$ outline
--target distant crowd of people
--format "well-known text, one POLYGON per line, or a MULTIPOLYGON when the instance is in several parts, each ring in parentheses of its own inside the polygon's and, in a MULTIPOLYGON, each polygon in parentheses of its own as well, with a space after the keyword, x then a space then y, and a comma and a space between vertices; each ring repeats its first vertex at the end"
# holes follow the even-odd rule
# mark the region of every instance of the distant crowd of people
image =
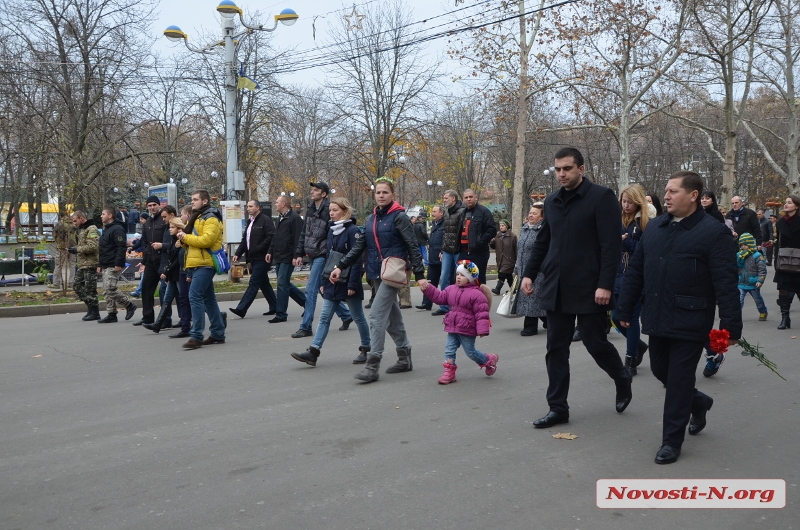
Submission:
MULTIPOLYGON (((445 191, 442 204, 432 207, 430 231, 424 216, 410 218, 396 199, 393 181, 379 177, 374 186, 375 207, 360 228, 348 199, 331 196, 326 182, 310 182, 311 200, 302 218, 284 195, 276 198, 277 223, 253 200, 247 203, 248 222, 232 261, 250 264, 249 285, 237 305, 227 310, 244 319, 260 290, 267 301, 269 324, 287 323, 290 299, 305 312, 293 338, 311 338, 307 349, 290 354, 297 361, 316 367, 335 313, 342 322, 340 331, 354 323, 360 336, 354 364, 363 365, 354 378, 367 383, 379 380, 387 333, 395 345, 396 360, 384 370, 389 374, 413 371, 412 344, 400 310, 410 307, 410 288, 415 280, 424 297, 417 308, 442 317, 446 336, 440 385, 456 383, 458 347, 490 377, 497 371, 499 354, 480 351, 475 340, 490 334, 493 295, 500 295, 506 284, 515 296, 513 314, 523 317, 521 336, 538 335, 540 322, 547 334, 548 413, 532 423, 538 429, 569 422, 570 344, 578 339, 614 384, 614 409, 622 414, 632 401, 632 379, 648 350, 651 370, 666 389, 661 445, 655 463, 666 464, 678 460, 686 431, 693 436, 704 430, 713 399, 696 388, 695 370, 706 349, 705 376, 715 375, 725 355, 710 350, 708 337, 718 311, 720 327, 728 331, 732 345, 742 336, 742 308, 748 293, 754 299, 762 322, 769 313, 760 291, 774 262, 781 320, 778 329, 791 328, 790 308, 794 295, 800 292, 800 273, 784 267, 785 249, 800 249, 799 197, 788 196, 781 217, 747 209, 739 196, 732 198, 730 210, 723 217, 713 191, 703 189, 703 179, 692 171, 680 171, 668 177, 663 200, 634 183, 619 194, 586 178, 583 156, 576 148, 563 148, 554 155, 554 166, 560 189, 532 205, 517 235, 508 219, 498 221, 479 201, 475 190, 445 191), (310 266, 305 292, 291 283, 291 273, 307 259, 310 266), (485 277, 493 248, 496 256, 497 284, 490 290, 485 277), (626 337, 623 356, 607 338, 611 325, 626 337), (322 295, 322 306, 315 326, 317 295, 322 295), (274 268, 278 287, 274 291, 268 273, 274 268), (372 296, 365 306, 364 275, 372 296)), ((133 324, 155 332, 176 327, 170 338, 186 338, 185 350, 226 343, 226 320, 214 292, 215 254, 222 249, 222 217, 205 190, 197 190, 181 212, 149 196, 139 246, 143 253, 140 319, 133 324), (176 301, 179 324, 173 323, 171 301, 176 301), (154 300, 157 288, 161 301, 157 315, 154 300)), ((67 249, 76 256, 74 290, 87 305, 86 322, 115 323, 120 310, 129 321, 139 307, 117 286, 125 266, 130 213, 104 207, 102 235, 82 211, 72 214, 75 244, 67 249), (107 315, 101 318, 96 289, 97 273, 102 273, 107 315)))

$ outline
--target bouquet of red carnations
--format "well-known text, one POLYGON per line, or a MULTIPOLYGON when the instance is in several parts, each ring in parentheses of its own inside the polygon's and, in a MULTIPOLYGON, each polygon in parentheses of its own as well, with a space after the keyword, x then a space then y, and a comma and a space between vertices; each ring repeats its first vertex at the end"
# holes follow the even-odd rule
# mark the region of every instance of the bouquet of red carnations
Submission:
MULTIPOLYGON (((777 365, 773 362, 766 358, 759 345, 753 346, 742 337, 737 343, 742 349, 741 355, 755 358, 784 380, 787 381, 777 370, 777 365)), ((727 352, 730 338, 730 333, 726 330, 712 329, 709 334, 710 349, 717 353, 723 353, 727 352)))

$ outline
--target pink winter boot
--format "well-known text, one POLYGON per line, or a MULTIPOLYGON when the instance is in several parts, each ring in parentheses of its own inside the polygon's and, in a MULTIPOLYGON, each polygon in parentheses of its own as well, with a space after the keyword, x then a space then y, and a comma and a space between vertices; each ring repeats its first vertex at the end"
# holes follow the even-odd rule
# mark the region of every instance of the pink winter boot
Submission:
POLYGON ((456 375, 457 365, 453 363, 443 362, 444 371, 442 375, 438 380, 438 383, 445 385, 455 382, 457 382, 456 375))
POLYGON ((488 376, 492 376, 496 371, 496 366, 499 359, 499 354, 490 353, 486 354, 487 358, 487 362, 478 366, 481 368, 485 368, 485 374, 488 376))

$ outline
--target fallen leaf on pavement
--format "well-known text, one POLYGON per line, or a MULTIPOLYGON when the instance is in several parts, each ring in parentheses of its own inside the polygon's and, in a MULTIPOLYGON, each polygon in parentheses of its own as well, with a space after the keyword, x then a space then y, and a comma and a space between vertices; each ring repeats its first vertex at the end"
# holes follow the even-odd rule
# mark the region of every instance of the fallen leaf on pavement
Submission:
POLYGON ((576 435, 569 433, 558 433, 551 436, 556 439, 560 439, 573 440, 577 438, 577 435, 576 435))
POLYGON ((42 357, 42 354, 38 354, 40 355, 36 355, 31 358, 37 358, 42 357))

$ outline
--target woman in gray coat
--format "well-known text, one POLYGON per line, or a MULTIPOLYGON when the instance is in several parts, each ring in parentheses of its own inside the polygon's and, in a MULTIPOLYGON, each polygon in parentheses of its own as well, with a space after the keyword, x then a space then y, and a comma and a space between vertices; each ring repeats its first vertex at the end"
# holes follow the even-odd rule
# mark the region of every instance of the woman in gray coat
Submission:
MULTIPOLYGON (((543 275, 540 271, 534 282, 534 292, 529 296, 518 290, 515 306, 515 315, 524 316, 523 328, 520 334, 524 336, 538 335, 538 320, 542 320, 544 329, 547 327, 546 312, 541 306, 539 294, 542 290, 543 275)), ((514 274, 522 276, 533 248, 534 243, 542 227, 544 220, 543 208, 545 204, 537 202, 530 208, 527 219, 527 223, 522 226, 518 240, 518 254, 514 274)))

